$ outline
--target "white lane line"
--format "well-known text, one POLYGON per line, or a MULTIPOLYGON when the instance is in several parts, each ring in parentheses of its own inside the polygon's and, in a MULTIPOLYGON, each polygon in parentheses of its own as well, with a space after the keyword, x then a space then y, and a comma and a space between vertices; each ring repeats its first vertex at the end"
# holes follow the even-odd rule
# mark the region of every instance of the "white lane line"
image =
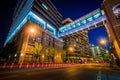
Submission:
POLYGON ((101 80, 102 72, 100 70, 97 75, 97 80, 101 80))

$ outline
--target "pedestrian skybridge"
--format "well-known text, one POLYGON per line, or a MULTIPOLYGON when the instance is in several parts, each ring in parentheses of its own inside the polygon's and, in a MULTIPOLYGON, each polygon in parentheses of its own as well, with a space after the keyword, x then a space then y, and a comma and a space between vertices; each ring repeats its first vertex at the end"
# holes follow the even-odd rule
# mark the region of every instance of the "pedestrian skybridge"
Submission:
POLYGON ((106 20, 106 16, 105 16, 103 11, 99 9, 96 10, 78 19, 73 22, 61 27, 60 29, 59 27, 59 33, 58 37, 61 37, 66 35, 71 34, 73 33, 84 29, 89 28, 89 27, 104 21, 106 20))

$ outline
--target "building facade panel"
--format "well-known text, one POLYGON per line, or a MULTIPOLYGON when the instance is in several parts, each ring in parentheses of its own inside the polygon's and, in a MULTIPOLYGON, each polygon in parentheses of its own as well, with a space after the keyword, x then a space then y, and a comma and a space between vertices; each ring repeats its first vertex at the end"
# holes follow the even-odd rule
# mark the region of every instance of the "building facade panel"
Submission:
POLYGON ((105 12, 107 18, 108 28, 111 35, 110 38, 110 40, 113 40, 111 41, 113 45, 113 48, 115 48, 116 52, 113 53, 116 53, 117 56, 120 60, 120 55, 119 57, 120 53, 119 50, 120 52, 120 34, 119 36, 120 32, 120 1, 118 0, 113 0, 115 1, 111 0, 104 0, 103 3, 103 5, 102 6, 105 12), (117 43, 117 44, 114 43, 118 42, 117 43), (114 47, 117 46, 119 47, 114 47))

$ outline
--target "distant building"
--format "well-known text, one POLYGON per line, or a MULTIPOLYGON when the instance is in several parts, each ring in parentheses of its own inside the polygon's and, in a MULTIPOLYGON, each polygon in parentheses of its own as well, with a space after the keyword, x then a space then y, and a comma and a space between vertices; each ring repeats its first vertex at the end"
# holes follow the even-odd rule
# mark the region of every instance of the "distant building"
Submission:
POLYGON ((111 44, 112 42, 113 48, 114 48, 116 52, 113 52, 117 54, 115 54, 120 60, 120 0, 104 0, 102 6, 104 11, 107 18, 107 29, 109 32, 109 36, 111 44))
POLYGON ((66 18, 66 19, 62 21, 62 25, 65 25, 70 23, 74 21, 70 18, 66 18))
POLYGON ((89 57, 93 57, 92 56, 89 44, 87 32, 86 30, 81 30, 83 31, 79 31, 65 36, 60 37, 61 40, 62 38, 63 42, 63 49, 66 50, 66 61, 69 60, 71 62, 79 62, 79 58, 80 59, 84 58, 82 57, 87 58, 89 54, 89 57), (72 48, 72 50, 69 49, 72 48))
POLYGON ((106 49, 103 48, 99 46, 93 46, 91 47, 92 55, 95 61, 103 61, 103 57, 106 53, 106 49))

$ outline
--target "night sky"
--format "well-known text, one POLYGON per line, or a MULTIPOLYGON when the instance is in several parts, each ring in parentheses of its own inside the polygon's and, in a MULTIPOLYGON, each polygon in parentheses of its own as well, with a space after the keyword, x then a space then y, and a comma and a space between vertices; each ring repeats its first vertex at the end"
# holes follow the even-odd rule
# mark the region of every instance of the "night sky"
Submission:
MULTIPOLYGON (((63 18, 64 19, 68 17, 73 18, 71 19, 75 20, 96 9, 101 7, 102 0, 51 0, 56 7, 58 11, 62 14, 63 18)), ((17 0, 1 0, 0 5, 0 29, 1 27, 0 32, 0 47, 2 46, 7 36, 8 32, 9 31, 12 20, 12 16, 17 2, 17 0)), ((105 37, 106 37, 106 33, 105 32, 103 27, 102 29, 99 29, 88 32, 94 34, 94 33, 96 34, 99 32, 96 30, 100 30, 102 31, 101 34, 99 34, 102 38, 102 36, 105 37)), ((98 37, 94 37, 94 39, 90 38, 90 44, 97 44, 97 40, 96 38, 98 37)))

